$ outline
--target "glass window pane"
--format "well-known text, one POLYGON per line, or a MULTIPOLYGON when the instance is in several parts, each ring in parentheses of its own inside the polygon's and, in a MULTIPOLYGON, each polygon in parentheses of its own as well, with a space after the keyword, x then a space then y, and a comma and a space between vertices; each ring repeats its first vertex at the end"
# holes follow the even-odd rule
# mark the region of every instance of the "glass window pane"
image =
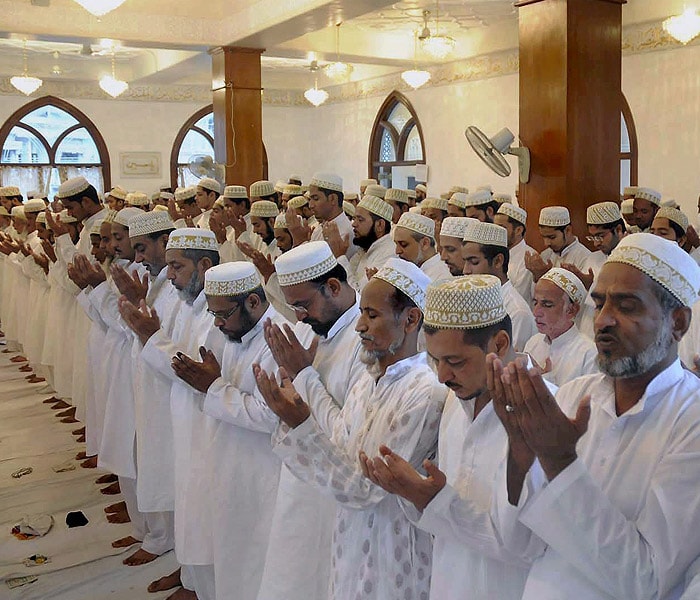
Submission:
POLYGON ((629 136, 627 125, 623 114, 621 114, 621 153, 631 152, 629 136))
POLYGON ((101 162, 99 152, 95 143, 88 131, 83 127, 72 132, 62 140, 56 149, 56 157, 55 159, 57 164, 73 164, 77 163, 84 164, 95 164, 101 162))
POLYGON ((631 186, 631 160, 627 159, 622 159, 620 162, 620 194, 622 194, 625 187, 631 186))
POLYGON ((49 162, 49 158, 46 149, 40 140, 33 134, 22 127, 14 126, 10 132, 3 146, 1 161, 3 163, 18 163, 22 164, 41 163, 45 164, 49 162))
POLYGON ((200 119, 195 123, 195 126, 209 133, 213 139, 214 135, 214 118, 213 113, 209 113, 200 119))
POLYGON ((389 132, 386 128, 383 128, 380 146, 379 158, 380 162, 392 162, 396 161, 396 152, 392 138, 389 132))
POLYGON ((185 164, 189 162, 191 156, 199 154, 214 156, 214 149, 210 142, 201 134, 191 129, 186 135, 183 141, 178 154, 178 163, 185 164))
POLYGON ((411 113, 406 106, 399 102, 398 102, 391 112, 387 120, 394 126, 399 133, 402 131, 405 125, 411 117, 411 113))
POLYGON ((408 161, 419 160, 423 160, 423 151, 418 128, 414 125, 411 129, 407 139, 404 151, 404 160, 408 161))
POLYGON ((72 116, 66 112, 52 105, 47 105, 36 109, 22 118, 20 122, 27 124, 39 131, 47 140, 52 146, 61 133, 71 126, 78 124, 78 121, 72 116))

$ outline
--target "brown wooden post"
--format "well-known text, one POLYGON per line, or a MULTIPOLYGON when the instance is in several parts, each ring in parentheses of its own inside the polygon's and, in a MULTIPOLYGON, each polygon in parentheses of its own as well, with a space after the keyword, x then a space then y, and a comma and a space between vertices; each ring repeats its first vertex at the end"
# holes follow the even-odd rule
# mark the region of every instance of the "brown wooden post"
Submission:
POLYGON ((569 208, 575 233, 583 243, 586 232, 586 207, 596 202, 619 199, 620 180, 621 72, 622 0, 525 0, 518 2, 520 59, 519 74, 519 132, 521 143, 531 150, 531 173, 529 183, 520 185, 519 202, 528 212, 528 243, 542 249, 542 244, 537 232, 538 214, 543 206, 564 205, 569 208))
POLYGON ((226 165, 226 184, 248 185, 263 178, 262 101, 261 70, 261 49, 230 47, 220 47, 212 51, 212 79, 215 141, 214 145, 216 162, 226 165))

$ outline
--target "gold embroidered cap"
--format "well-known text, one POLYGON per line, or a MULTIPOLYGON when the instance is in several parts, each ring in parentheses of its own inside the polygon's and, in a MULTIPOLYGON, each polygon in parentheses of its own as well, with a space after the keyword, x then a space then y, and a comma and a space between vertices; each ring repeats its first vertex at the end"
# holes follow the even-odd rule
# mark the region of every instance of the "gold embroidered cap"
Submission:
POLYGON ((657 206, 661 206, 661 193, 655 190, 650 188, 638 187, 635 193, 635 199, 642 199, 648 201, 657 206))
POLYGON ((492 201, 493 199, 490 191, 485 189, 480 189, 470 194, 468 194, 465 200, 465 206, 480 206, 488 203, 492 201))
POLYGON ((376 184, 378 183, 376 179, 372 178, 370 179, 365 179, 360 181, 360 187, 366 187, 370 185, 376 184))
POLYGON ((242 295, 255 289, 261 286, 262 284, 259 274, 252 263, 245 261, 235 261, 221 264, 212 267, 205 272, 204 294, 208 296, 214 296, 225 297, 242 295))
POLYGON ((558 267, 554 267, 545 273, 540 280, 546 280, 553 283, 567 294, 572 301, 577 304, 582 304, 587 296, 587 292, 585 286, 577 276, 570 271, 558 267))
POLYGON ((141 214, 136 215, 129 219, 128 223, 130 239, 140 236, 161 232, 169 231, 175 228, 173 221, 167 211, 155 211, 147 212, 141 211, 141 214))
POLYGON ((253 183, 250 187, 250 197, 260 197, 269 196, 275 193, 274 185, 270 181, 266 180, 261 180, 253 183))
POLYGON ((486 327, 499 322, 506 317, 501 291, 501 280, 493 275, 466 275, 434 282, 428 286, 426 296, 426 307, 424 315, 425 324, 438 329, 474 329, 486 327))
POLYGON ((421 311, 425 312, 425 303, 426 291, 431 280, 421 269, 411 262, 393 257, 388 259, 373 277, 385 281, 408 296, 421 311))
POLYGON ((69 198, 75 196, 88 189, 90 184, 84 176, 79 176, 67 180, 60 185, 57 195, 59 199, 69 198))
POLYGON ((308 204, 308 199, 304 196, 298 196, 288 200, 287 206, 294 209, 298 209, 308 204))
POLYGON ((436 209, 441 210, 445 212, 448 210, 448 199, 442 198, 438 198, 430 197, 424 199, 420 204, 421 209, 436 209))
POLYGON ((277 258, 275 266, 280 286, 285 287, 296 285, 312 280, 332 270, 338 263, 329 246, 325 241, 312 241, 291 249, 277 258))
POLYGON ((634 201, 631 197, 622 201, 620 209, 622 215, 628 215, 633 214, 633 203, 634 201))
POLYGON ((384 198, 386 200, 392 200, 399 203, 408 204, 408 194, 406 190, 395 188, 390 188, 386 190, 384 198))
POLYGON ((175 199, 177 203, 181 203, 187 200, 194 198, 196 195, 196 186, 189 186, 184 188, 179 188, 175 193, 175 199))
MULTIPOLYGON (((656 213, 655 218, 665 218, 675 223, 682 228, 683 232, 686 233, 689 225, 689 221, 687 216, 683 212, 676 208, 666 206, 662 206, 656 213)), ((26 202, 25 204, 25 213, 26 211, 26 202)))
POLYGON ((132 206, 148 206, 150 203, 150 199, 145 193, 141 192, 133 192, 126 195, 125 204, 132 206))
POLYGON ((376 184, 377 183, 368 185, 365 191, 365 195, 368 195, 380 198, 381 199, 385 199, 386 194, 388 190, 383 186, 376 184))
POLYGON ((539 217, 539 225, 547 227, 562 227, 570 224, 570 215, 568 209, 562 206, 550 206, 541 209, 539 217))
POLYGON ((365 195, 356 207, 362 208, 375 215, 387 221, 391 222, 393 213, 393 207, 380 198, 369 195, 365 195))
POLYGON ((402 227, 415 232, 421 235, 430 237, 435 240, 435 222, 431 219, 425 216, 408 212, 401 215, 396 227, 402 227))
POLYGON ((283 194, 292 197, 299 196, 303 194, 302 189, 300 185, 292 184, 286 184, 283 189, 283 194))
POLYGON ((623 196, 635 196, 638 189, 638 187, 636 186, 628 186, 623 189, 623 196))
POLYGON ((338 192, 342 192, 343 188, 343 181, 341 177, 332 173, 315 173, 309 183, 310 186, 334 191, 338 192))
POLYGON ((23 206, 25 214, 28 213, 37 213, 46 210, 46 205, 43 200, 36 198, 38 199, 32 199, 25 202, 23 206))
POLYGON ((355 205, 350 202, 344 199, 343 204, 343 210, 348 217, 352 219, 355 215, 356 213, 356 209, 355 205))
POLYGON ((19 188, 15 186, 5 186, 0 188, 0 197, 5 197, 20 196, 21 194, 19 188))
POLYGON ((218 244, 214 233, 209 230, 196 228, 179 228, 170 234, 166 249, 182 249, 205 250, 218 252, 218 244))
POLYGON ((587 208, 586 219, 588 225, 601 225, 610 224, 620 220, 622 218, 618 205, 614 202, 602 202, 591 205, 587 208))
POLYGON ((248 194, 246 189, 244 186, 236 185, 225 186, 222 196, 225 198, 234 199, 248 199, 248 194))
POLYGON ((467 187, 463 186, 459 186, 455 185, 450 188, 448 194, 452 195, 456 193, 469 194, 469 191, 467 187))
POLYGON ((115 186, 107 195, 120 200, 125 201, 128 195, 127 191, 119 186, 115 186))
POLYGON ((491 198, 500 204, 511 204, 512 202, 512 197, 510 194, 504 193, 494 193, 491 198))
POLYGON ((498 210, 496 214, 503 214, 511 218, 524 225, 526 225, 527 219, 527 212, 522 208, 509 203, 502 203, 498 210))
POLYGON ((249 213, 251 217, 268 218, 275 218, 279 213, 278 206, 274 202, 267 200, 260 200, 252 204, 249 213))
POLYGON ((483 245, 489 245, 507 248, 507 230, 502 226, 492 223, 482 222, 474 219, 467 225, 463 239, 464 242, 471 242, 483 245))
POLYGON ((17 219, 22 220, 26 220, 26 217, 23 206, 14 206, 13 208, 12 206, 10 213, 11 217, 17 219))
POLYGON ((448 205, 453 205, 463 210, 466 208, 466 204, 468 195, 462 192, 454 192, 448 201, 448 205))
POLYGON ((286 219, 286 215, 283 211, 276 216, 273 228, 276 229, 286 229, 287 227, 286 219))
POLYGON ((197 186, 209 191, 219 194, 221 193, 221 184, 217 180, 208 177, 204 177, 198 181, 197 186))

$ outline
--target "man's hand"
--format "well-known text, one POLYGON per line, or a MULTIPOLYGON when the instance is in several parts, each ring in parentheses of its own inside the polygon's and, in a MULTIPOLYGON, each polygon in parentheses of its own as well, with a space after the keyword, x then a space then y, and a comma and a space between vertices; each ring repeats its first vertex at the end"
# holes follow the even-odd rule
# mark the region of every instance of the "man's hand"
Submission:
POLYGON ((107 280, 106 274, 100 265, 92 264, 85 255, 80 254, 76 254, 73 260, 74 266, 79 269, 82 275, 88 282, 88 284, 95 288, 107 280))
POLYGON ((235 234, 235 239, 238 239, 241 235, 247 231, 247 224, 243 216, 239 216, 234 213, 233 208, 229 208, 225 209, 225 213, 227 217, 228 222, 234 230, 235 234))
POLYGON ((55 250, 52 244, 47 240, 41 240, 41 244, 45 254, 49 260, 53 263, 57 262, 57 257, 55 253, 55 250))
POLYGON ((179 351, 172 359, 172 367, 177 376, 199 392, 206 393, 213 382, 221 376, 221 368, 214 354, 203 346, 200 346, 199 351, 202 362, 197 362, 179 351))
POLYGON ((553 263, 549 260, 545 262, 542 258, 540 254, 536 252, 532 253, 526 250, 524 260, 526 269, 532 273, 534 282, 537 282, 540 278, 543 275, 553 267, 553 263))
POLYGON ((236 244, 243 254, 248 257, 263 277, 266 283, 275 271, 275 268, 272 259, 270 255, 266 256, 261 252, 255 249, 252 245, 238 241, 236 244))
POLYGON ((286 222, 288 231, 292 237, 294 247, 295 247, 307 241, 311 238, 311 228, 304 224, 301 218, 293 208, 287 208, 285 215, 286 222))
POLYGON ((700 247, 700 238, 693 225, 689 225, 686 232, 687 242, 692 250, 693 249, 700 247))
POLYGON ((19 245, 19 249, 22 254, 26 257, 27 257, 31 254, 31 250, 27 245, 26 243, 20 242, 19 245))
POLYGON ((285 333, 269 319, 264 323, 264 335, 267 343, 277 364, 286 371, 292 379, 305 368, 312 365, 314 360, 319 341, 315 336, 308 349, 304 348, 297 338, 289 325, 284 325, 285 333))
POLYGON ((83 290, 88 287, 89 283, 87 279, 82 272, 73 262, 67 265, 66 271, 69 278, 79 289, 83 290))
POLYGON ((284 369, 280 368, 280 376, 282 380, 282 387, 278 385, 274 375, 268 375, 258 364, 254 364, 253 369, 259 391, 270 409, 290 428, 295 428, 307 420, 310 415, 309 407, 298 394, 284 369))
POLYGON ((210 230, 214 233, 218 244, 224 244, 227 240, 227 235, 226 226, 223 222, 221 216, 216 215, 212 215, 209 221, 209 226, 210 230))
POLYGON ((373 267, 367 267, 365 270, 365 274, 368 281, 378 272, 378 269, 373 267))
POLYGON ((110 272, 113 278, 114 283, 122 295, 126 297, 133 305, 138 305, 141 300, 145 300, 149 289, 148 274, 144 275, 142 281, 137 271, 134 271, 131 275, 119 265, 113 263, 110 267, 110 272))
POLYGON ((145 345, 150 337, 160 329, 160 321, 155 309, 149 309, 146 304, 145 300, 141 300, 138 307, 128 301, 126 297, 122 296, 119 300, 118 305, 120 314, 129 327, 134 331, 143 345, 145 345))
POLYGON ((45 255, 32 252, 32 256, 36 264, 47 274, 49 269, 49 259, 45 255))
POLYGON ((183 213, 179 209, 175 200, 171 198, 168 201, 167 208, 168 206, 168 212, 173 222, 184 218, 183 213))
POLYGON ((70 233, 67 224, 62 222, 59 215, 54 216, 54 214, 50 211, 45 211, 47 225, 53 232, 55 238, 57 238, 64 234, 70 233))
POLYGON ((588 273, 584 273, 573 264, 571 263, 562 263, 561 267, 571 272, 579 278, 582 282, 587 290, 589 290, 593 282, 594 278, 594 273, 592 268, 588 268, 588 273))
POLYGON ((387 446, 382 445, 379 449, 381 456, 370 460, 362 450, 359 455, 360 462, 363 473, 374 483, 390 493, 398 495, 414 504, 417 510, 422 511, 443 488, 446 484, 446 475, 430 461, 426 459, 423 464, 428 477, 424 478, 405 459, 394 453, 387 446))
POLYGON ((339 258, 347 253, 350 244, 349 235, 341 236, 336 223, 330 222, 326 222, 321 225, 322 227, 324 240, 328 243, 335 257, 339 258))

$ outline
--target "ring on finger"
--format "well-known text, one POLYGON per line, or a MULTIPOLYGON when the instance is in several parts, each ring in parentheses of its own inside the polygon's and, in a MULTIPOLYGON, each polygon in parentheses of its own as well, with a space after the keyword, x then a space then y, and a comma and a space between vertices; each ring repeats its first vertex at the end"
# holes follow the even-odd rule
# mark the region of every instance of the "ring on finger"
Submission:
POLYGON ((506 412, 510 413, 514 413, 515 412, 515 408, 514 406, 510 404, 506 404, 505 407, 506 412))

